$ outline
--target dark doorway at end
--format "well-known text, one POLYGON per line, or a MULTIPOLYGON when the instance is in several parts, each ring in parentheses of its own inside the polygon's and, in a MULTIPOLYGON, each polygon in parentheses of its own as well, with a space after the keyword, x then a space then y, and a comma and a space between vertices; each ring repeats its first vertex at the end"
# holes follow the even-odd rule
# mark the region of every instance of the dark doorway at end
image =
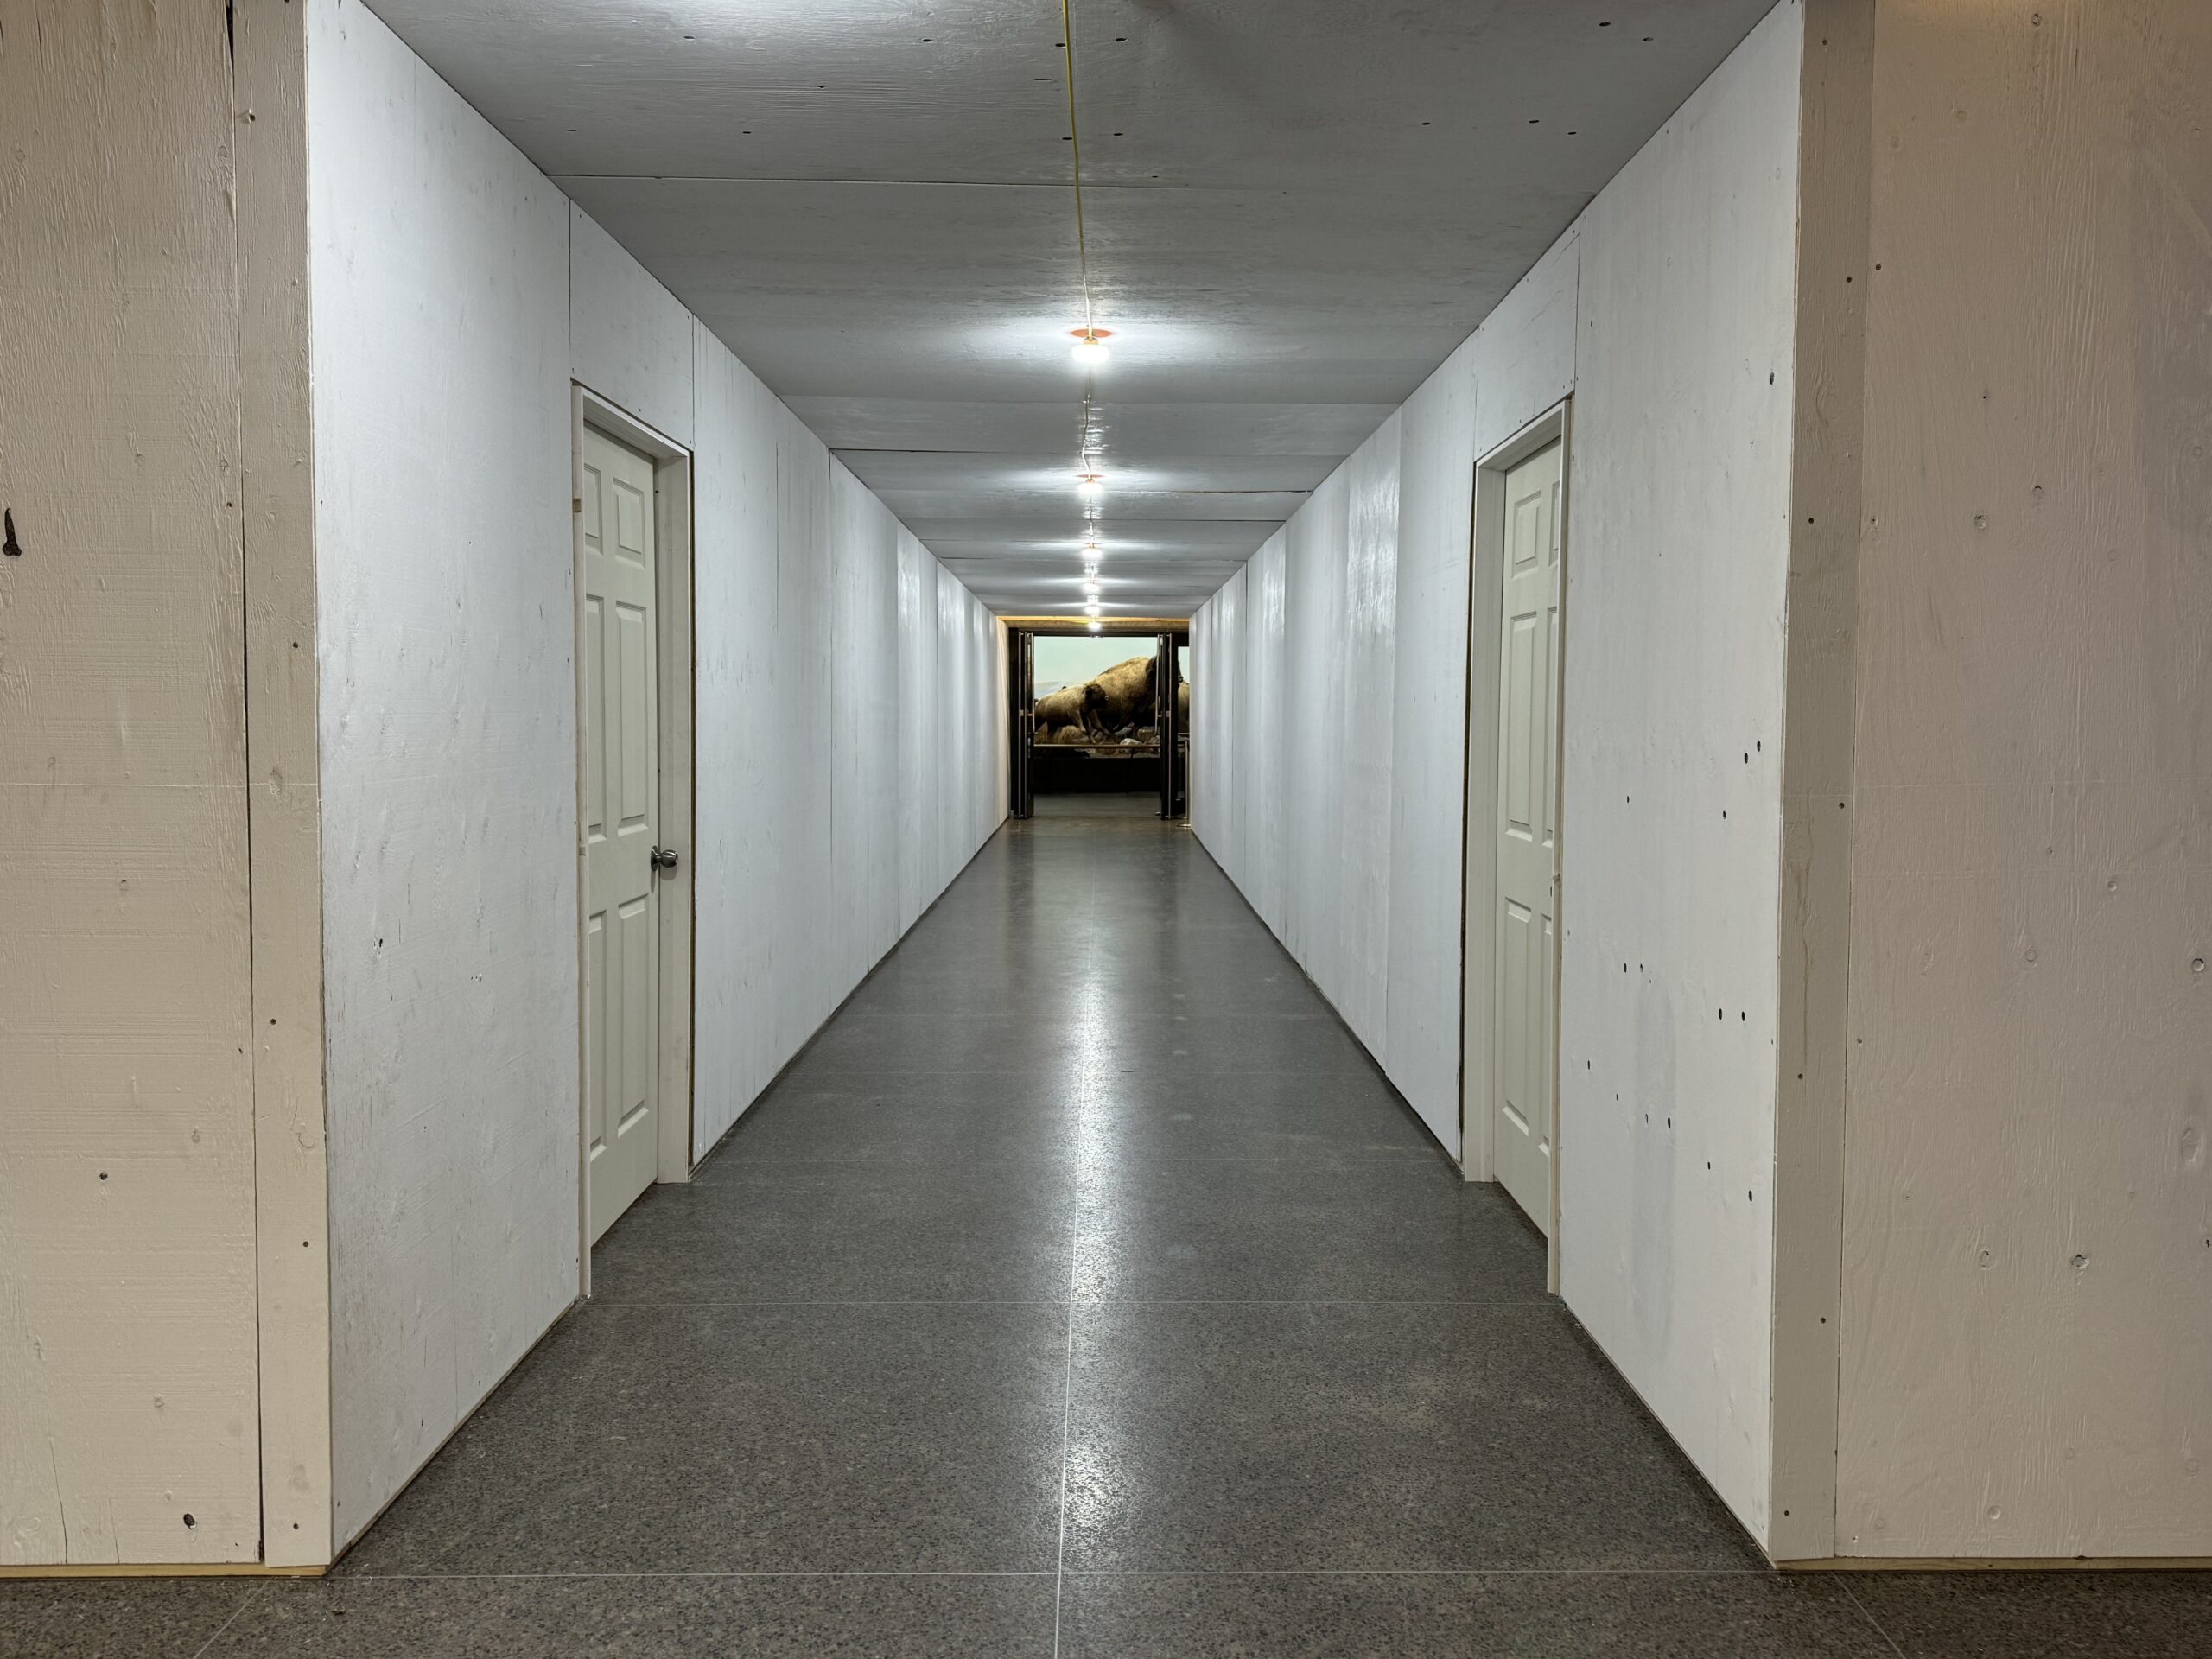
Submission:
POLYGON ((1187 626, 1176 624, 1120 625, 1095 632, 1082 624, 1016 626, 1009 632, 1013 817, 1035 817, 1041 800, 1107 798, 1147 800, 1157 817, 1179 820, 1187 810, 1189 697, 1187 626))

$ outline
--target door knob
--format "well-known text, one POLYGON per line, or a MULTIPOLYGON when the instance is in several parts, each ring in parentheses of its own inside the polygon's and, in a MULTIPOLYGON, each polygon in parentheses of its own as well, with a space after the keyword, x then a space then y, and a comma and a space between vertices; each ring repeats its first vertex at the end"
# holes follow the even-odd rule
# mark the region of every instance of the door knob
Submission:
POLYGON ((677 851, 655 846, 650 853, 650 863, 654 869, 665 872, 672 872, 678 868, 679 857, 677 851))

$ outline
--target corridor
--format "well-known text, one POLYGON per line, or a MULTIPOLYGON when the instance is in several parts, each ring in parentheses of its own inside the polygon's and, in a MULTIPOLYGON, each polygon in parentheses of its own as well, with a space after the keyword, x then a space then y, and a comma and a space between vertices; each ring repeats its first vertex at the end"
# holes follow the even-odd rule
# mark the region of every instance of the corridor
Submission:
POLYGON ((1034 821, 1007 825, 702 1166, 694 1185, 655 1188, 595 1252, 594 1298, 562 1321, 325 1581, 0 1584, 0 1621, 21 1656, 950 1655, 1461 1655, 1904 1656, 2196 1653, 2212 1600, 2202 1576, 1777 1577, 1544 1287, 1541 1243, 1493 1187, 1465 1185, 1192 836, 1137 801, 1045 799, 1034 821))

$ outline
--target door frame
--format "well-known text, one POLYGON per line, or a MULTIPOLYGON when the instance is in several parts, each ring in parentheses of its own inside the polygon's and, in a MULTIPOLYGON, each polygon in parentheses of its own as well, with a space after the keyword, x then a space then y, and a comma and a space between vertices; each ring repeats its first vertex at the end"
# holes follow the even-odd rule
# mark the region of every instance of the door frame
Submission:
POLYGON ((1105 619, 1103 626, 1094 631, 1085 618, 1043 615, 1020 615, 998 618, 1007 639, 1006 695, 1001 701, 1007 715, 1007 760, 1002 772, 1008 785, 1008 817, 1019 820, 1023 788, 1027 786, 1033 813, 1035 750, 1033 741, 1034 641, 1040 638, 1081 638, 1120 637, 1157 639, 1170 632, 1187 644, 1191 633, 1189 619, 1141 617, 1105 619), (1030 695, 1028 707, 1023 707, 1024 686, 1021 670, 1026 654, 1029 671, 1026 689, 1030 695))
POLYGON ((1494 1182, 1495 906, 1500 683, 1497 653, 1503 590, 1507 476, 1512 468, 1555 442, 1561 450, 1560 651, 1554 666, 1557 737, 1552 774, 1558 885, 1555 893, 1551 1042, 1554 1079, 1548 1283, 1552 1292, 1559 1289, 1560 1250, 1560 1168, 1565 1148, 1560 1107, 1560 964, 1565 955, 1565 931, 1559 907, 1565 890, 1568 826, 1564 811, 1564 758, 1571 710, 1567 700, 1565 667, 1570 648, 1569 573, 1573 556, 1572 397, 1560 401, 1477 459, 1471 498, 1470 606, 1463 843, 1461 1111, 1461 1167, 1469 1182, 1494 1182))
POLYGON ((577 1097, 580 1294, 590 1294, 590 1220, 586 1111, 585 880, 583 837, 583 654, 581 608, 575 602, 583 582, 582 449, 587 424, 655 461, 656 609, 659 836, 682 859, 672 882, 662 880, 659 932, 658 1105, 657 1183, 688 1183, 692 1173, 696 894, 694 537, 692 451, 580 383, 571 383, 571 607, 575 631, 572 671, 576 713, 575 801, 576 809, 577 1097), (664 903, 672 885, 677 902, 664 903))
POLYGON ((1026 629, 1006 630, 1008 692, 1006 702, 1009 727, 1009 816, 1017 821, 1033 817, 1034 726, 1033 694, 1033 634, 1026 629))
POLYGON ((1176 692, 1181 683, 1179 652, 1190 643, 1188 627, 1180 630, 1165 629, 1157 637, 1154 677, 1155 723, 1161 755, 1160 817, 1164 822, 1188 822, 1187 777, 1178 774, 1185 769, 1185 734, 1176 712, 1176 692), (1173 810, 1179 798, 1182 802, 1182 811, 1173 810))

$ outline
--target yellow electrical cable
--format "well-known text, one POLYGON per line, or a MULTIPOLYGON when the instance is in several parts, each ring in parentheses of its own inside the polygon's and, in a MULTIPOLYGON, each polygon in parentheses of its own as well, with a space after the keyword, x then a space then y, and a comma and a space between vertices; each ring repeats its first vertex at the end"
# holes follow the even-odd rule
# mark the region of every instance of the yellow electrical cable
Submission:
MULTIPOLYGON (((1074 203, 1078 244, 1079 270, 1085 316, 1085 339, 1096 343, 1096 335, 1087 250, 1087 238, 1083 204, 1079 130, 1077 111, 1076 68, 1071 0, 1061 0, 1068 111, 1072 168, 1074 203)), ((1090 373, 1086 368, 1078 461, 1085 472, 1090 471, 1090 373)))
POLYGON ((1066 54, 1066 83, 1073 176, 1073 194, 1078 242, 1079 266, 1084 293, 1086 338, 1095 339, 1096 334, 1087 254, 1087 240, 1083 207, 1079 132, 1077 111, 1076 68, 1071 0, 1061 0, 1065 51, 1066 54))

